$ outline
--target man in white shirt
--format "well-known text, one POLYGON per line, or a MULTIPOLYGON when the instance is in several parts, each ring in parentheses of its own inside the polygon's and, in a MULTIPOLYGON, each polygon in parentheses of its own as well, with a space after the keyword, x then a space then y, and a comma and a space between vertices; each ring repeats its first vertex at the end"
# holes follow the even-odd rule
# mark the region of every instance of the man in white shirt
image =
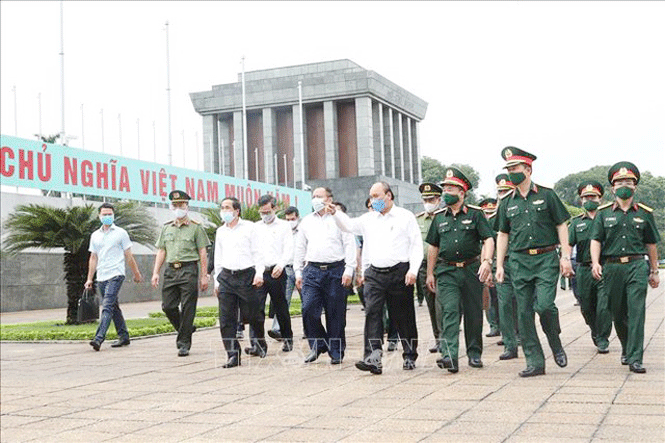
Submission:
POLYGON ((267 347, 264 335, 264 314, 260 312, 264 269, 254 223, 240 219, 241 209, 239 201, 234 198, 227 198, 222 201, 220 215, 225 223, 216 230, 214 259, 215 265, 215 277, 219 285, 218 293, 220 329, 222 338, 229 360, 222 366, 227 369, 241 365, 240 345, 236 336, 238 307, 242 314, 242 318, 249 323, 255 334, 255 345, 248 354, 265 358, 267 347))
POLYGON ((142 282, 142 277, 131 251, 132 243, 125 229, 114 225, 114 206, 109 203, 103 203, 99 208, 99 216, 102 226, 91 235, 89 249, 90 253, 88 274, 85 288, 92 289, 95 272, 97 272, 98 287, 102 296, 102 315, 94 339, 89 342, 95 351, 99 351, 112 319, 119 339, 110 345, 113 347, 119 347, 129 345, 130 341, 125 321, 118 302, 118 294, 125 277, 125 262, 128 262, 134 275, 134 282, 142 282))
POLYGON ((313 191, 312 207, 315 211, 302 219, 297 236, 294 258, 294 269, 296 277, 296 288, 301 289, 303 322, 311 351, 304 363, 310 363, 316 360, 321 353, 328 352, 331 358, 331 364, 341 364, 344 356, 345 345, 346 305, 347 288, 352 284, 353 271, 356 265, 356 247, 353 235, 341 232, 335 224, 332 216, 326 212, 326 203, 332 204, 332 191, 328 188, 318 188, 313 191), (322 326, 321 315, 325 307, 326 329, 322 326))
MULTIPOLYGON (((286 277, 286 291, 285 295, 289 309, 290 309, 291 300, 295 287, 295 273, 293 267, 293 253, 290 259, 284 270, 286 277)), ((299 225, 300 222, 299 211, 295 206, 289 206, 284 213, 286 222, 289 223, 292 232, 293 246, 292 250, 295 251, 295 243, 299 225)), ((275 317, 273 320, 272 330, 267 333, 271 336, 275 335, 275 337, 281 338, 281 331, 278 319, 275 317)), ((304 330, 304 323, 303 325, 303 332, 304 330)), ((300 293, 299 288, 298 291, 300 293)))
POLYGON ((268 335, 275 339, 284 341, 282 351, 287 352, 291 351, 293 347, 293 336, 288 303, 286 297, 286 283, 287 277, 284 271, 287 264, 292 261, 294 247, 292 232, 289 223, 276 217, 276 199, 270 195, 264 195, 259 199, 258 203, 261 220, 255 223, 255 229, 258 242, 261 248, 264 268, 262 291, 262 312, 265 317, 265 299, 270 293, 271 303, 274 307, 275 315, 280 325, 280 335, 275 334, 272 330, 268 330, 268 335))
POLYGON ((327 210, 332 213, 337 226, 344 231, 363 236, 363 264, 367 266, 363 271, 365 307, 366 316, 364 334, 364 358, 355 364, 358 369, 376 374, 382 374, 382 344, 383 333, 382 316, 384 303, 387 303, 389 316, 395 323, 403 347, 403 370, 414 370, 417 357, 417 332, 413 294, 417 274, 423 259, 423 246, 419 227, 413 213, 394 204, 394 195, 388 184, 383 182, 377 182, 370 188, 370 196, 373 210, 353 219, 340 211, 336 211, 333 205, 327 205, 327 210))

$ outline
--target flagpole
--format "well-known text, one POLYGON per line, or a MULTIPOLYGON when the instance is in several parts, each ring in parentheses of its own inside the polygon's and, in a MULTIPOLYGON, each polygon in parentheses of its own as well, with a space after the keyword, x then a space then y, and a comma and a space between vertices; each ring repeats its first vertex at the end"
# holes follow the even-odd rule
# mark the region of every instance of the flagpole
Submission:
POLYGON ((60 27, 61 32, 60 37, 61 48, 60 52, 61 68, 61 142, 66 145, 65 134, 65 86, 64 71, 65 73, 64 64, 64 11, 63 0, 60 3, 60 27))

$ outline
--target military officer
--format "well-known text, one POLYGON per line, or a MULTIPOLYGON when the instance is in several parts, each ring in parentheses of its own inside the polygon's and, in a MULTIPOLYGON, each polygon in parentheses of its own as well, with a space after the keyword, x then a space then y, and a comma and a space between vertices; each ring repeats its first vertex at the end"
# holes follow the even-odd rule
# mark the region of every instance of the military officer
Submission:
POLYGON ((425 240, 431 224, 434 217, 434 213, 440 206, 442 190, 438 185, 431 183, 422 183, 419 188, 425 211, 416 214, 416 218, 421 234, 423 241, 423 248, 425 255, 419 270, 416 287, 418 294, 419 304, 424 299, 427 305, 430 317, 434 339, 434 346, 430 347, 429 352, 434 353, 438 352, 439 330, 439 326, 441 322, 441 315, 437 311, 437 306, 435 298, 435 292, 429 290, 426 285, 427 271, 427 249, 428 245, 425 240))
POLYGON ((510 180, 517 188, 504 196, 499 205, 498 213, 497 258, 496 280, 503 283, 505 273, 504 260, 508 249, 510 253, 508 265, 512 272, 511 276, 518 306, 518 319, 521 342, 525 354, 527 367, 518 374, 523 378, 545 374, 545 359, 535 325, 535 311, 539 314, 541 326, 546 335, 557 365, 564 368, 567 364, 567 357, 560 339, 560 327, 558 311, 555 302, 559 273, 568 276, 574 275, 570 260, 571 253, 566 222, 570 216, 564 205, 553 190, 533 183, 531 179, 532 165, 537 156, 514 147, 505 147, 501 154, 505 161, 510 180), (561 245, 562 255, 560 259, 557 253, 557 244, 561 245))
MULTIPOLYGON (((486 312, 486 317, 490 327, 490 331, 484 336, 489 337, 495 337, 500 335, 500 322, 498 310, 498 298, 496 285, 494 284, 493 279, 488 279, 485 286, 487 288, 482 291, 487 290, 489 295, 489 301, 486 312)), ((495 218, 497 206, 497 200, 493 198, 486 198, 480 202, 478 206, 480 207, 491 226, 495 218)), ((496 233, 493 229, 493 237, 496 241, 496 233)))
MULTIPOLYGON (((504 262, 504 278, 503 282, 496 282, 499 312, 499 326, 502 337, 500 343, 503 342, 504 347, 504 351, 499 357, 500 360, 507 360, 517 358, 519 341, 517 331, 517 303, 515 294, 512 283, 510 268, 508 264, 508 254, 505 255, 504 262)), ((498 174, 495 179, 498 199, 501 199, 515 188, 515 187, 506 173, 498 174)), ((492 219, 491 223, 496 233, 498 217, 495 215, 492 219)), ((493 271, 496 272, 496 266, 493 271)))
POLYGON ((429 246, 427 260, 427 287, 437 294, 436 298, 442 317, 439 347, 443 357, 437 361, 438 366, 456 374, 459 369, 458 362, 460 306, 463 312, 465 338, 469 367, 481 368, 483 314, 482 309, 482 284, 490 276, 494 244, 493 233, 480 207, 465 204, 464 198, 473 185, 459 169, 451 167, 447 169, 442 191, 446 207, 436 211, 426 239, 429 246))
POLYGON ((592 340, 599 353, 604 354, 609 352, 609 336, 611 332, 611 320, 607 300, 600 288, 600 282, 594 279, 591 272, 590 237, 592 224, 604 192, 602 184, 595 180, 588 180, 581 183, 577 189, 585 212, 573 218, 569 226, 569 243, 571 247, 577 246, 577 259, 578 265, 576 270, 577 286, 580 299, 580 309, 586 324, 590 327, 592 340))
POLYGON ((167 265, 164 274, 164 279, 162 287, 162 309, 177 332, 176 344, 178 348, 178 356, 187 356, 191 347, 191 340, 199 290, 203 291, 207 290, 209 278, 207 272, 207 253, 206 249, 210 243, 205 231, 199 223, 189 218, 188 213, 188 202, 191 198, 186 192, 175 190, 168 195, 175 218, 164 225, 156 244, 157 249, 151 282, 152 286, 156 288, 159 284, 161 267, 166 260, 167 265))
POLYGON ((621 364, 628 365, 631 372, 638 373, 645 373, 647 369, 642 366, 647 282, 653 289, 659 286, 658 261, 656 245, 661 239, 656 227, 651 207, 634 202, 633 196, 640 179, 640 172, 634 164, 629 162, 618 162, 609 169, 608 178, 616 198, 614 202, 600 207, 592 225, 590 250, 592 263, 592 272, 595 279, 602 279, 602 290, 608 298, 616 332, 622 346, 621 364), (648 262, 644 259, 648 254, 648 262))

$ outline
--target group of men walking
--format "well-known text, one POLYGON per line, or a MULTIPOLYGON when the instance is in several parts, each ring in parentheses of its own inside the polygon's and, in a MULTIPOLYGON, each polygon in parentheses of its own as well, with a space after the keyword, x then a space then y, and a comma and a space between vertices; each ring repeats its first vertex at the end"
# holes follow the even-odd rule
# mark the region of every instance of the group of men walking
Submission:
MULTIPOLYGON (((484 199, 478 207, 465 201, 473 185, 459 168, 449 167, 440 183, 422 183, 420 189, 425 211, 415 214, 395 204, 395 196, 388 183, 376 182, 369 191, 369 211, 353 219, 337 208, 329 188, 316 188, 311 195, 313 212, 299 221, 297 210, 289 212, 289 222, 277 218, 275 197, 264 195, 258 203, 261 220, 254 223, 241 219, 241 203, 233 197, 222 200, 220 214, 223 224, 217 229, 214 241, 214 278, 222 339, 228 358, 224 368, 240 366, 242 353, 236 333, 239 318, 250 325, 250 345, 244 352, 263 359, 268 348, 264 330, 266 297, 269 293, 279 330, 270 330, 271 337, 281 340, 283 353, 294 349, 289 304, 294 285, 301 291, 303 324, 310 351, 303 362, 311 363, 327 352, 333 365, 341 364, 345 356, 346 298, 354 276, 363 283, 365 317, 363 357, 354 366, 374 374, 382 374, 384 304, 403 348, 403 370, 416 368, 418 341, 413 295, 415 286, 428 305, 435 345, 430 351, 442 354, 436 364, 454 374, 459 371, 459 333, 462 320, 469 367, 482 368, 483 285, 496 287, 497 322, 505 349, 499 360, 518 359, 518 346, 522 347, 526 362, 521 378, 545 374, 545 356, 534 325, 536 312, 557 366, 566 367, 567 356, 560 338, 561 328, 555 300, 559 275, 570 277, 576 273, 571 264, 571 247, 577 247, 577 273, 581 310, 599 354, 607 354, 612 320, 622 348, 621 361, 637 374, 647 372, 642 365, 646 286, 658 287, 656 243, 660 240, 650 208, 632 200, 641 175, 637 167, 628 161, 615 164, 607 173, 615 200, 600 206, 604 186, 595 181, 580 183, 578 191, 585 212, 574 219, 553 190, 532 182, 534 155, 512 146, 501 151, 507 173, 496 177, 498 199, 484 199), (362 256, 357 257, 356 235, 363 238, 362 256)), ((161 267, 166 263, 162 286, 163 310, 177 332, 178 356, 189 355, 198 291, 207 289, 207 237, 201 225, 188 217, 188 194, 175 190, 169 195, 175 217, 161 229, 151 284, 159 286, 161 267)), ((91 286, 95 270, 102 276, 99 253, 115 246, 114 264, 119 270, 119 257, 128 257, 137 282, 142 278, 129 251, 131 243, 107 217, 108 207, 91 247, 90 272, 86 286, 91 286)), ((120 338, 116 346, 130 344, 116 296, 122 282, 117 273, 100 283, 105 301, 100 329, 91 344, 98 351, 111 318, 115 321, 120 338)))

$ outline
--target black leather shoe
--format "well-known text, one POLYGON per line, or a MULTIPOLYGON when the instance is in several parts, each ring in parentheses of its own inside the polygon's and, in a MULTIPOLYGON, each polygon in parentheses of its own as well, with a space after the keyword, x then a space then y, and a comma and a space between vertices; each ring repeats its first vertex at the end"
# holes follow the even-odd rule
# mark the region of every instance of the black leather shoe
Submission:
POLYGON ((627 365, 629 364, 626 356, 625 355, 621 355, 621 365, 627 365))
POLYGON ((189 355, 189 351, 187 348, 183 347, 178 349, 178 356, 180 357, 184 357, 189 355))
POLYGON ((432 353, 436 353, 440 350, 438 350, 438 346, 436 345, 434 346, 430 348, 429 347, 429 352, 432 353))
POLYGON ((257 345, 252 346, 254 347, 249 347, 245 348, 245 353, 252 356, 257 356, 261 358, 265 358, 266 356, 266 350, 261 347, 257 345))
POLYGON ((603 346, 598 346, 597 349, 599 354, 605 354, 609 353, 609 350, 607 345, 601 345, 603 346))
POLYGON ((231 368, 236 367, 241 365, 241 361, 240 354, 239 352, 235 354, 228 358, 227 362, 221 367, 225 368, 231 368))
POLYGON ((415 361, 409 358, 405 358, 403 364, 403 370, 411 370, 415 369, 416 366, 415 361))
POLYGON ((484 336, 489 337, 495 337, 500 335, 500 331, 497 329, 492 329, 484 336))
POLYGON ((498 346, 503 346, 504 344, 504 343, 503 339, 500 339, 497 343, 498 346))
POLYGON ((292 339, 284 339, 284 343, 282 347, 282 352, 290 352, 293 348, 293 343, 292 339))
POLYGON ((331 358, 331 365, 338 365, 342 363, 342 358, 331 358))
POLYGON ((114 341, 111 345, 111 347, 115 348, 119 347, 126 346, 130 345, 130 341, 129 338, 125 338, 127 339, 118 340, 114 341))
POLYGON ((316 361, 321 353, 316 350, 311 350, 307 357, 305 358, 304 362, 306 363, 310 363, 316 361))
POLYGON ((389 341, 387 349, 388 352, 392 352, 396 350, 397 348, 397 342, 393 341, 389 341))
POLYGON ((457 360, 454 360, 447 356, 437 360, 437 366, 442 369, 446 368, 449 372, 453 373, 457 373, 459 369, 458 367, 457 360))
POLYGON ((368 371, 372 373, 373 374, 378 375, 382 374, 382 367, 376 364, 369 363, 363 360, 361 360, 355 363, 356 368, 362 371, 368 371))
POLYGON ((468 363, 470 367, 477 368, 482 368, 483 366, 483 364, 480 358, 479 357, 475 357, 473 358, 469 358, 468 363))
POLYGON ((517 349, 512 349, 514 350, 507 350, 499 356, 500 361, 501 360, 508 360, 518 358, 518 353, 517 349))
POLYGON ((567 357, 565 352, 562 348, 561 350, 554 354, 554 358, 555 362, 558 366, 563 368, 567 366, 567 357))
POLYGON ((648 372, 645 370, 647 369, 643 367, 641 363, 634 363, 630 364, 629 368, 631 372, 642 374, 648 372))
POLYGON ((530 377, 534 376, 543 375, 545 374, 545 368, 540 368, 528 367, 524 370, 522 371, 517 374, 521 377, 530 377))
POLYGON ((91 340, 89 343, 95 351, 99 351, 100 349, 101 344, 95 340, 91 340))
POLYGON ((269 331, 268 329, 267 335, 275 340, 280 341, 282 341, 283 338, 282 337, 281 332, 270 329, 269 331))

